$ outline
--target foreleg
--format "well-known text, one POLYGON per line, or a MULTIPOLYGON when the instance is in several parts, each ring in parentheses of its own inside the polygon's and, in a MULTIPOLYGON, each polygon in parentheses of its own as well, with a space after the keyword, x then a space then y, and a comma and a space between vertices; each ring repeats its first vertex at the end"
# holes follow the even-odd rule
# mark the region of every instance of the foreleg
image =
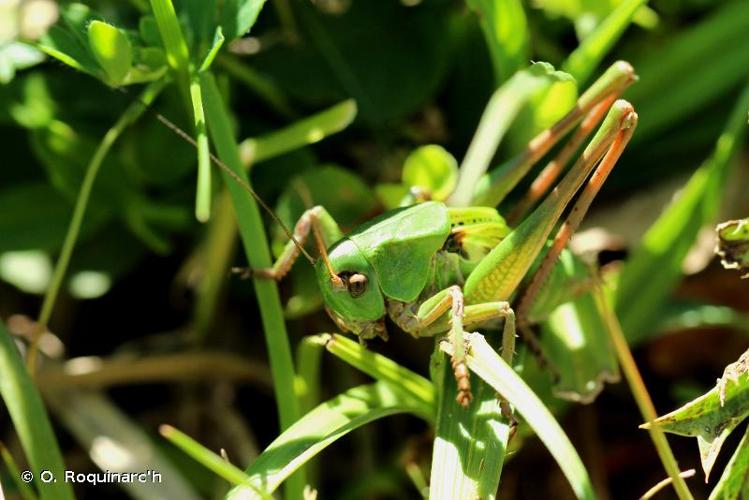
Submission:
POLYGON ((320 252, 324 251, 326 247, 341 238, 341 232, 335 221, 323 207, 316 206, 305 211, 294 227, 293 238, 287 242, 282 252, 270 268, 255 269, 245 268, 233 268, 232 271, 244 278, 256 277, 278 281, 287 275, 293 265, 299 257, 308 239, 311 232, 316 235, 316 244, 320 252))

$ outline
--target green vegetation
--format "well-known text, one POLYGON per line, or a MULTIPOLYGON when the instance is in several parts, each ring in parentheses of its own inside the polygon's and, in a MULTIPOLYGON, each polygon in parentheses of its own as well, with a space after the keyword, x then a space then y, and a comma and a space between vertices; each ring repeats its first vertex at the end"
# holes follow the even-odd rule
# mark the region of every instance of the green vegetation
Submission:
POLYGON ((98 497, 120 491, 135 498, 484 498, 613 497, 741 498, 749 494, 749 444, 731 433, 747 418, 749 303, 744 276, 749 266, 745 136, 749 106, 749 8, 743 0, 610 0, 597 2, 558 0, 291 1, 287 0, 102 0, 86 3, 22 0, 0 7, 0 117, 4 161, 0 176, 0 407, 9 416, 0 426, 0 494, 27 499, 98 497), (65 471, 160 472, 163 481, 101 484, 64 482, 65 471), (668 433, 698 438, 693 451, 668 433), (700 462, 707 482, 687 480, 700 462))

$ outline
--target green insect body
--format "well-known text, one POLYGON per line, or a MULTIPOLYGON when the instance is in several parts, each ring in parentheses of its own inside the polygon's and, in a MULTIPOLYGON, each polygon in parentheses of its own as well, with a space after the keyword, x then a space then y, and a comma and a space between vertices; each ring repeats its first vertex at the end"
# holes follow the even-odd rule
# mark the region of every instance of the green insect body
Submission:
POLYGON ((310 233, 315 235, 320 256, 315 265, 318 282, 328 314, 341 329, 354 333, 362 340, 378 337, 387 338, 384 319, 388 317, 403 330, 417 337, 447 334, 454 345, 453 367, 458 385, 458 401, 467 406, 471 398, 463 341, 464 328, 503 322, 503 345, 512 353, 515 331, 515 317, 509 303, 538 257, 565 209, 589 176, 590 183, 581 193, 571 212, 570 227, 576 225, 631 136, 637 117, 629 103, 616 100, 596 134, 563 179, 541 204, 512 231, 495 209, 487 207, 450 207, 441 202, 429 201, 385 213, 344 236, 331 216, 320 206, 306 211, 295 227, 294 234, 272 269, 255 272, 278 280, 287 273, 310 233))
MULTIPOLYGON (((360 227, 333 245, 329 250, 328 256, 335 273, 343 278, 343 285, 336 285, 330 278, 330 274, 323 261, 319 260, 316 267, 319 285, 328 310, 338 325, 365 339, 385 335, 382 320, 388 313, 396 323, 407 325, 407 320, 396 312, 404 310, 402 304, 417 304, 437 293, 448 283, 462 285, 464 273, 469 273, 484 255, 508 234, 509 230, 502 217, 493 209, 484 207, 466 208, 451 208, 439 202, 426 202, 414 206, 388 212, 360 227), (360 277, 358 282, 351 277, 360 277)), ((415 327, 410 327, 410 333, 420 334, 415 327)), ((430 335, 440 332, 423 330, 430 335)))

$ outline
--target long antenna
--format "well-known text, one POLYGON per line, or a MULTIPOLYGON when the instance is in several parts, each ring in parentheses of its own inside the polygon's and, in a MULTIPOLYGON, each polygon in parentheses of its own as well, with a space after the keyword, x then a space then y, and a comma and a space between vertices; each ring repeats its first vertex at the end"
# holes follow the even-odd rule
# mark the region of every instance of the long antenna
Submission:
MULTIPOLYGON (((286 235, 295 245, 310 263, 314 266, 316 261, 305 249, 281 220, 260 196, 255 192, 253 188, 221 160, 209 151, 209 155, 212 163, 233 179, 246 191, 250 194, 253 198, 265 211, 269 213, 276 223, 280 225, 286 235)), ((196 141, 182 129, 173 122, 160 113, 156 112, 141 101, 141 104, 149 111, 155 114, 157 119, 168 128, 174 132, 181 138, 196 148, 198 147, 196 141)), ((121 89, 126 93, 125 89, 121 89)))

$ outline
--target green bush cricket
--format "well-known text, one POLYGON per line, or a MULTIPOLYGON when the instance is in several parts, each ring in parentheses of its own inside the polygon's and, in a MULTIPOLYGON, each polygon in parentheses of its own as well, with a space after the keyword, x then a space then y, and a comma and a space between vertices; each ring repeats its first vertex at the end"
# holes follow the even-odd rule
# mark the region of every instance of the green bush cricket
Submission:
MULTIPOLYGON (((317 279, 327 312, 340 329, 351 332, 363 341, 377 337, 387 338, 385 318, 389 317, 398 327, 416 337, 446 335, 454 346, 453 367, 458 387, 457 401, 466 407, 472 399, 468 370, 465 364, 464 329, 503 324, 503 353, 510 361, 514 349, 515 315, 510 303, 561 216, 587 178, 589 182, 573 206, 550 251, 519 302, 518 310, 526 312, 564 246, 632 136, 638 118, 629 102, 614 99, 636 78, 630 64, 617 62, 579 99, 576 107, 552 127, 538 135, 523 152, 489 180, 477 197, 496 206, 498 189, 503 197, 553 145, 581 121, 582 125, 538 178, 525 200, 513 214, 517 218, 549 188, 573 154, 606 115, 596 134, 556 188, 512 231, 494 207, 480 206, 456 207, 432 200, 387 212, 344 235, 326 209, 315 205, 303 214, 291 232, 283 226, 289 241, 271 269, 246 270, 246 276, 282 280, 302 253, 315 266, 317 279), (315 260, 303 247, 312 234, 320 257, 315 260)), ((280 223, 254 190, 215 157, 214 162, 238 182, 280 223)), ((192 139, 160 115, 160 119, 191 143, 192 139)))

